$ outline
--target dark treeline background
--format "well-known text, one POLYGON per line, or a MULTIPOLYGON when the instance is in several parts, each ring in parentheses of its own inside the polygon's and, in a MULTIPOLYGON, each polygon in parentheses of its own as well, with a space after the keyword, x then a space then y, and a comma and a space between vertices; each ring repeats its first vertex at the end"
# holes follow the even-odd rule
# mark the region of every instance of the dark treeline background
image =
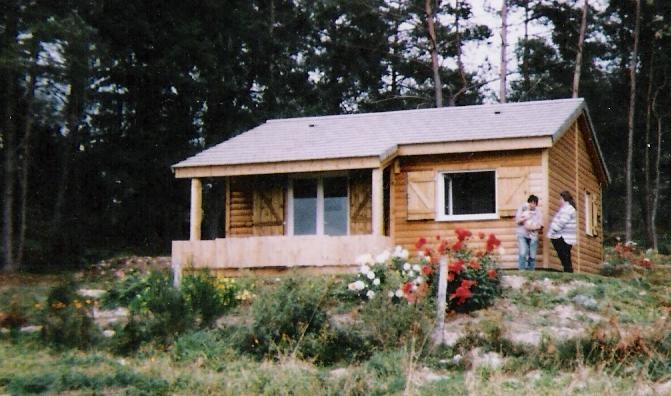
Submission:
MULTIPOLYGON (((426 0, 255 1, 185 0, 0 0, 0 153, 2 161, 2 264, 6 270, 81 264, 117 253, 168 254, 171 240, 188 238, 189 182, 174 179, 169 166, 193 154, 271 118, 432 107, 435 103, 430 41, 427 34, 426 0)), ((637 81, 633 153, 633 236, 648 247, 669 229, 669 143, 671 55, 671 1, 641 1, 636 62, 637 81)), ((626 155, 631 82, 629 75, 636 31, 636 0, 611 0, 605 9, 589 9, 579 94, 586 98, 613 181, 605 195, 604 223, 609 236, 621 235, 625 227, 626 155)), ((508 64, 520 73, 509 76, 508 102, 570 97, 577 52, 583 1, 508 0, 510 11, 523 11, 527 19, 515 23, 543 23, 552 36, 525 36, 512 44, 518 57, 508 64)), ((477 104, 492 98, 482 88, 489 82, 462 65, 467 42, 496 41, 501 27, 475 25, 468 0, 429 1, 436 13, 436 51, 442 61, 439 71, 445 106, 477 104)), ((498 58, 490 66, 498 69, 498 58)))

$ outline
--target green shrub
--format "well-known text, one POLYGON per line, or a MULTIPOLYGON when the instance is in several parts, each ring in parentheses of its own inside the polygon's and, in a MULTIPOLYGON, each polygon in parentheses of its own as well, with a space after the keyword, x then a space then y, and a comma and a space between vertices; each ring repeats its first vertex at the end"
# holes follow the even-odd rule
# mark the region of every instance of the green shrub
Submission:
POLYGON ((53 288, 49 293, 41 318, 42 332, 42 339, 49 343, 60 346, 84 348, 91 346, 97 338, 99 331, 92 318, 92 301, 84 299, 77 294, 77 288, 75 283, 70 282, 53 288))
POLYGON ((199 359, 203 359, 207 362, 216 362, 231 357, 231 344, 226 339, 222 332, 210 330, 199 330, 197 331, 185 333, 176 340, 171 350, 171 355, 173 360, 179 362, 190 362, 199 359))
POLYGON ((188 275, 183 278, 180 289, 191 311, 201 326, 209 326, 219 317, 237 304, 236 296, 239 290, 235 282, 229 279, 221 279, 206 273, 195 273, 197 274, 188 275))
POLYGON ((12 395, 39 394, 50 393, 51 388, 56 381, 56 375, 51 373, 32 373, 27 373, 13 377, 6 386, 6 388, 12 395))
POLYGON ((146 342, 153 342, 162 347, 170 346, 177 336, 185 331, 194 327, 194 321, 193 316, 186 301, 179 290, 173 287, 171 275, 165 272, 154 271, 132 283, 143 285, 140 289, 134 287, 136 294, 127 302, 132 316, 129 321, 117 335, 112 349, 120 353, 130 353, 146 342))
POLYGON ((377 298, 365 304, 361 310, 361 330, 371 338, 370 345, 379 348, 401 347, 408 344, 411 340, 422 341, 429 335, 433 328, 434 324, 435 311, 431 299, 420 300, 413 304, 398 304, 387 298, 377 298))
POLYGON ((147 288, 148 275, 136 269, 132 269, 119 273, 121 274, 118 279, 102 298, 102 306, 108 308, 120 306, 129 307, 136 298, 147 288))
POLYGON ((252 323, 248 326, 229 327, 230 336, 242 351, 257 357, 272 357, 293 356, 311 360, 320 364, 329 364, 340 361, 362 359, 370 355, 369 340, 356 330, 338 328, 329 322, 326 307, 327 301, 332 285, 332 280, 316 277, 298 277, 293 275, 282 279, 279 284, 268 287, 257 296, 251 306, 252 323))
POLYGON ((248 351, 259 356, 264 356, 273 352, 288 353, 299 352, 305 337, 318 335, 327 322, 327 314, 322 304, 327 291, 315 287, 315 283, 305 279, 291 276, 283 279, 276 289, 266 291, 257 297, 252 304, 252 323, 250 336, 245 347, 248 351))

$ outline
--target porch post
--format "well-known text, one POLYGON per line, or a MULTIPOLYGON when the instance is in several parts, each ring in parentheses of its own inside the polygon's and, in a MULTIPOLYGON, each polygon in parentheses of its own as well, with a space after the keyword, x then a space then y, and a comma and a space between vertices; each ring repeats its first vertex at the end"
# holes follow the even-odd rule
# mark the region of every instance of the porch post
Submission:
POLYGON ((190 241, 196 241, 201 239, 202 208, 202 184, 201 180, 197 178, 193 178, 191 181, 191 196, 190 219, 190 241))
POLYGON ((383 213, 384 209, 383 178, 383 172, 381 168, 372 169, 372 235, 383 235, 384 231, 384 224, 383 213))

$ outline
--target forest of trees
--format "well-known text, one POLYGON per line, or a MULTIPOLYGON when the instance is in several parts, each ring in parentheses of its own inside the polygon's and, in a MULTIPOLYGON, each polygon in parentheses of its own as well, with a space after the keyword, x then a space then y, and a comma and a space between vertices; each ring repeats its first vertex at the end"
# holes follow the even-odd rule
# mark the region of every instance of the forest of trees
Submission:
MULTIPOLYGON (((173 177, 170 165, 272 118, 364 112, 483 103, 493 94, 482 89, 491 82, 463 65, 468 42, 498 41, 502 26, 476 25, 470 5, 477 0, 259 0, 237 1, 211 0, 178 1, 118 0, 0 0, 0 140, 2 203, 2 267, 6 270, 81 264, 117 253, 169 254, 170 241, 188 236, 189 184, 173 177)), ((583 0, 506 0, 507 11, 521 13, 526 19, 516 23, 546 25, 553 34, 544 36, 525 35, 510 44, 517 56, 508 60, 506 96, 497 100, 510 102, 571 97, 575 89, 574 76, 579 69, 579 96, 585 98, 612 178, 604 197, 604 225, 609 236, 627 236, 647 246, 657 246, 658 238, 670 230, 669 210, 669 131, 671 120, 671 1, 665 0, 612 0, 598 9, 583 0)), ((490 66, 498 70, 498 59, 490 66)))

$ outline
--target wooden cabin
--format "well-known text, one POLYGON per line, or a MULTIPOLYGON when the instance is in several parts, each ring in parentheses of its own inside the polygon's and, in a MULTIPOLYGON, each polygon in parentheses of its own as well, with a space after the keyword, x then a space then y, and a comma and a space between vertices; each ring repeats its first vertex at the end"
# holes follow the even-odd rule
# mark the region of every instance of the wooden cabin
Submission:
MULTIPOLYGON (((584 99, 566 99, 542 101, 272 120, 172 166, 176 177, 191 179, 190 240, 172 242, 172 262, 182 266, 217 270, 306 267, 328 270, 352 270, 357 256, 366 253, 375 254, 400 244, 412 251, 417 238, 440 236, 453 238, 456 227, 495 234, 502 242, 503 250, 499 262, 503 268, 517 268, 517 256, 514 213, 531 193, 539 196, 545 226, 557 210, 559 193, 568 189, 577 201, 578 241, 572 252, 575 271, 597 273, 603 260, 602 191, 609 178, 584 99), (203 214, 202 195, 203 179, 224 181, 224 238, 201 240, 203 214)), ((545 236, 539 246, 537 268, 562 269, 550 242, 545 236)))

